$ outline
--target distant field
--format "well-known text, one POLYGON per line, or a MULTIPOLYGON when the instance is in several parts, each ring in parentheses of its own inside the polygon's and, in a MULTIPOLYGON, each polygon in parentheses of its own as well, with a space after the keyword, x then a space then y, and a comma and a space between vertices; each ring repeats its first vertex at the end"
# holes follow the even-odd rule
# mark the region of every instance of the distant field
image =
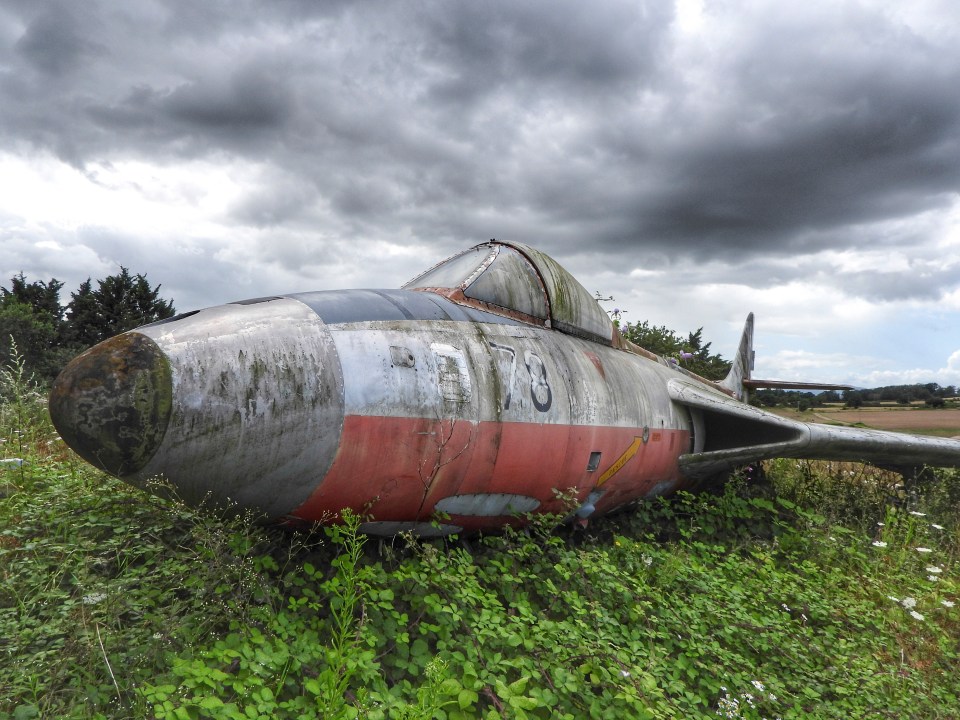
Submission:
POLYGON ((878 408, 844 409, 816 408, 805 412, 777 408, 775 412, 784 416, 804 421, 848 425, 860 425, 877 429, 896 431, 942 437, 960 437, 960 409, 930 409, 914 407, 876 407, 878 408))

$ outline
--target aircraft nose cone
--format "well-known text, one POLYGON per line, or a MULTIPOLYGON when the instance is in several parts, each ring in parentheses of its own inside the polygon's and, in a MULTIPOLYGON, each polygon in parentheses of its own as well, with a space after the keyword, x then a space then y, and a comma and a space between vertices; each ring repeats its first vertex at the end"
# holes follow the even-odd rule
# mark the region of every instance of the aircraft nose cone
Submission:
POLYGON ((152 339, 135 332, 128 332, 100 343, 71 361, 55 380, 49 399, 49 409, 53 423, 65 442, 85 460, 111 474, 120 477, 131 475, 143 468, 156 452, 166 432, 172 405, 172 376, 169 361, 152 339))

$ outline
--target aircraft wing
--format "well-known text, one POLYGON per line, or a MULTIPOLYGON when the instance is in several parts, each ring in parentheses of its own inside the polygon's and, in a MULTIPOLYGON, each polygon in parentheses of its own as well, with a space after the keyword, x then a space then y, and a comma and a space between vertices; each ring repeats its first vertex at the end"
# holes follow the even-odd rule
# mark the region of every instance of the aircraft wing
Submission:
POLYGON ((679 463, 682 475, 695 479, 705 478, 756 461, 778 457, 863 462, 889 468, 910 468, 926 465, 938 467, 960 467, 960 441, 892 432, 794 421, 746 404, 732 402, 729 397, 687 379, 674 379, 669 382, 668 391, 673 400, 689 409, 702 434, 702 450, 680 456, 679 463))

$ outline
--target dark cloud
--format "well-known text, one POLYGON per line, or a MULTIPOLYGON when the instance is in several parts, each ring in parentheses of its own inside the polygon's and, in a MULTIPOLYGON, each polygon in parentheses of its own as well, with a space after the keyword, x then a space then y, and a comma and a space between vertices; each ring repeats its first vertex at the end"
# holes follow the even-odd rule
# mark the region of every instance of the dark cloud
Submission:
POLYGON ((243 132, 257 131, 282 133, 284 122, 290 111, 290 99, 285 87, 261 69, 256 67, 246 67, 232 74, 227 78, 207 79, 190 82, 177 88, 159 102, 159 110, 177 122, 189 127, 194 132, 236 130, 243 132))
POLYGON ((673 16, 673 6, 659 2, 613 3, 602 9, 574 0, 506 3, 467 3, 454 9, 435 7, 422 18, 428 30, 423 58, 440 69, 439 78, 430 88, 430 97, 458 106, 501 91, 513 95, 520 89, 527 102, 543 101, 558 92, 573 91, 567 102, 577 103, 579 95, 595 96, 610 91, 632 93, 653 74, 665 33, 673 16))
MULTIPOLYGON (((315 231, 317 247, 355 237, 374 243, 402 237, 448 250, 493 236, 512 237, 560 254, 589 250, 600 267, 617 269, 625 252, 643 256, 648 265, 776 260, 834 249, 922 243, 908 232, 882 232, 879 227, 955 203, 960 182, 960 40, 957 13, 946 4, 925 28, 878 5, 756 3, 749 9, 709 3, 698 35, 686 37, 672 3, 533 0, 501 3, 273 2, 126 1, 118 4, 92 1, 86 5, 10 2, 0 39, 0 139, 5 147, 30 145, 83 169, 98 162, 138 158, 161 164, 187 159, 233 158, 263 167, 263 183, 228 210, 227 221, 242 227, 315 231)), ((956 284, 950 273, 934 273, 920 283, 898 273, 849 276, 849 291, 867 297, 933 297, 956 284)), ((781 269, 765 278, 787 279, 791 271, 781 269)))
POLYGON ((76 69, 83 61, 85 56, 96 53, 98 49, 97 45, 84 39, 74 15, 67 8, 59 7, 43 14, 31 22, 23 36, 16 42, 15 51, 20 54, 31 67, 46 75, 59 76, 76 69))

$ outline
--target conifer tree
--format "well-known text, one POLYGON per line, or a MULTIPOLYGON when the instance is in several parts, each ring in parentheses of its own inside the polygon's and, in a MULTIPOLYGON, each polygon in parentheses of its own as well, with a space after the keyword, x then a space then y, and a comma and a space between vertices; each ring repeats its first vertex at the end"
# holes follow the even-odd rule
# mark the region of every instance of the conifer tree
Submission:
POLYGON ((10 288, 0 286, 0 364, 12 362, 15 352, 22 357, 26 369, 42 381, 51 381, 69 359, 84 349, 115 335, 142 325, 172 316, 175 312, 172 302, 159 297, 160 286, 151 287, 144 274, 131 274, 127 268, 121 266, 120 272, 98 281, 96 290, 89 277, 72 296, 71 302, 65 307, 60 302, 60 293, 63 283, 57 280, 28 282, 23 272, 12 278, 10 288))
POLYGON ((132 275, 126 267, 121 266, 121 272, 98 281, 98 287, 94 290, 89 277, 81 286, 76 293, 72 293, 72 300, 68 307, 69 335, 72 341, 84 346, 89 346, 115 335, 145 324, 170 317, 175 313, 173 302, 159 298, 160 284, 152 289, 144 274, 132 275))

